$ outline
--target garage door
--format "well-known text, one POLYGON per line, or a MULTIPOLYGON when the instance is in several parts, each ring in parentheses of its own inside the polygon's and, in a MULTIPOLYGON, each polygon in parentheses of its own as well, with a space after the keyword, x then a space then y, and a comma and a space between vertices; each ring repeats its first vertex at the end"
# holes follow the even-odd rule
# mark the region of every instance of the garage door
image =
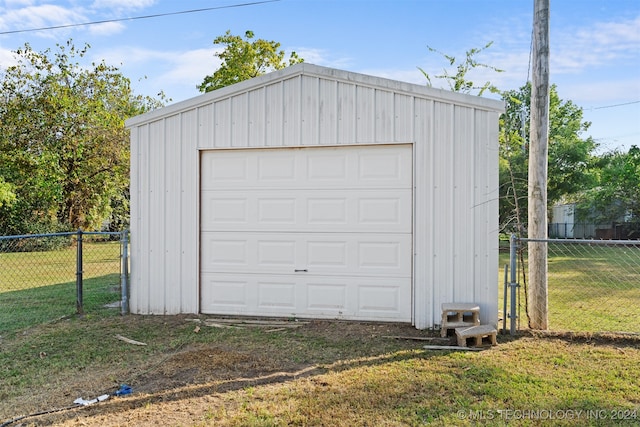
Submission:
POLYGON ((412 269, 412 152, 411 145, 384 145, 377 146, 257 149, 204 151, 201 160, 201 312, 208 314, 287 316, 365 320, 411 321, 412 269))

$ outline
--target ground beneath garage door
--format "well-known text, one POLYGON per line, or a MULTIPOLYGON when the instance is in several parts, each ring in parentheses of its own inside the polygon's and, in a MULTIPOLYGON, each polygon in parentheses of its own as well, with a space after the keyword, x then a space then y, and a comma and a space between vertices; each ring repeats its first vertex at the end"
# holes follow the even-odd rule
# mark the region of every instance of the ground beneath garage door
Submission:
MULTIPOLYGON (((356 364, 374 364, 396 351, 418 349, 427 344, 443 344, 437 333, 419 331, 408 324, 325 321, 278 321, 272 323, 243 324, 208 318, 147 316, 143 317, 131 316, 126 320, 116 319, 95 325, 84 324, 85 334, 92 335, 86 328, 99 328, 105 332, 104 344, 120 350, 112 353, 109 360, 93 361, 79 372, 50 372, 48 384, 20 399, 12 398, 1 412, 0 422, 16 416, 72 406, 76 397, 91 399, 107 392, 113 392, 125 380, 133 389, 133 394, 123 397, 111 397, 106 401, 82 408, 68 409, 22 420, 23 425, 168 425, 181 425, 204 408, 192 406, 193 400, 206 400, 215 407, 228 391, 249 390, 257 386, 284 383, 295 379, 310 378, 331 371, 346 369, 356 364), (115 334, 146 343, 141 346, 114 339, 115 334)), ((43 352, 41 358, 54 356, 43 352)))

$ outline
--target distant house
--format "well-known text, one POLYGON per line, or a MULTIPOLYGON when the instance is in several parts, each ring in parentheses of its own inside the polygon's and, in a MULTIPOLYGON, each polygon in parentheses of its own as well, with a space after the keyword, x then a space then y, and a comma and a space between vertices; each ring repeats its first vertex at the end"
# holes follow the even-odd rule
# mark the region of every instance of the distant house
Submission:
POLYGON ((551 220, 549 224, 549 237, 554 238, 597 239, 613 239, 617 240, 634 239, 640 238, 633 230, 628 223, 630 219, 628 216, 622 216, 615 221, 608 222, 596 221, 589 218, 596 218, 599 216, 594 214, 588 215, 578 215, 577 211, 577 207, 575 203, 561 204, 553 206, 552 211, 551 220))
POLYGON ((127 120, 131 135, 131 273, 130 308, 133 313, 148 314, 192 313, 407 322, 421 329, 440 324, 442 302, 475 302, 480 304, 482 322, 497 324, 498 236, 498 119, 504 108, 503 102, 307 64, 298 64, 127 120))

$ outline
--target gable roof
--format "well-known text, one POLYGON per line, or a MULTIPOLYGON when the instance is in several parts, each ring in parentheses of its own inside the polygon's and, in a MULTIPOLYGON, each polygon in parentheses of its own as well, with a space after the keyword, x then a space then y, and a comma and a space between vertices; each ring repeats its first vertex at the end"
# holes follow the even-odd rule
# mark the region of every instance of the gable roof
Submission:
POLYGON ((420 85, 331 68, 305 63, 300 63, 213 91, 158 109, 128 119, 124 124, 129 128, 145 122, 151 121, 202 105, 208 104, 217 100, 281 81, 304 75, 322 78, 329 80, 345 82, 392 91, 398 93, 403 93, 458 105, 470 106, 474 108, 502 113, 505 105, 502 101, 433 88, 425 85, 420 85))

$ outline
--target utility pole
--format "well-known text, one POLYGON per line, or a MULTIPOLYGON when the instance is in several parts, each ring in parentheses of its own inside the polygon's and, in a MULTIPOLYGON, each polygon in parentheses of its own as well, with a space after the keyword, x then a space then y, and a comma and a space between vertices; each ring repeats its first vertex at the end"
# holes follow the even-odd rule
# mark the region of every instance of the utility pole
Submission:
MULTIPOLYGON (((547 225, 547 185, 549 118, 549 55, 549 0, 534 0, 532 74, 529 165, 528 188, 528 239, 546 239, 548 234, 547 225)), ((548 328, 548 286, 547 242, 529 241, 528 246, 528 258, 529 280, 528 303, 530 328, 544 330, 548 328)))

